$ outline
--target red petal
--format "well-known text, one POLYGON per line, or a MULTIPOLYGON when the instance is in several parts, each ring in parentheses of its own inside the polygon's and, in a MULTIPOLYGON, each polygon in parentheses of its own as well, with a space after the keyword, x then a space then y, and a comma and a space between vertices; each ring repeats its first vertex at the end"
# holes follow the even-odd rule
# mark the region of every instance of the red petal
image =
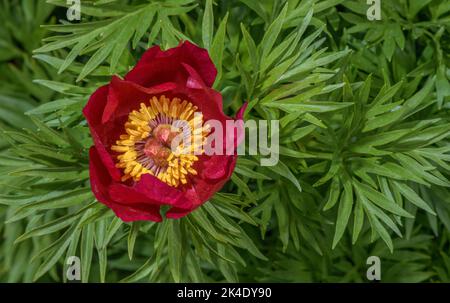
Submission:
POLYGON ((204 81, 207 86, 212 87, 216 77, 217 71, 206 49, 201 48, 187 41, 182 44, 180 51, 185 54, 186 58, 184 62, 190 65, 197 71, 204 81))
POLYGON ((93 140, 100 158, 103 164, 113 179, 117 181, 120 180, 121 175, 119 170, 115 166, 114 162, 112 158, 106 149, 104 145, 104 140, 101 138, 105 136, 105 130, 102 126, 100 120, 101 114, 107 102, 107 97, 109 86, 103 86, 96 90, 90 98, 87 104, 83 109, 83 113, 86 118, 88 122, 93 140))
MULTIPOLYGON (((149 220, 157 222, 162 220, 161 216, 159 213, 159 206, 151 205, 134 205, 132 200, 130 204, 126 205, 119 203, 112 198, 110 194, 110 187, 118 183, 114 183, 114 182, 103 165, 95 147, 91 147, 89 152, 90 156, 90 178, 91 188, 97 200, 108 207, 112 209, 117 216, 126 222, 142 220, 149 220)), ((129 190, 124 190, 125 194, 129 194, 129 190)))
POLYGON ((222 188, 225 183, 226 183, 227 179, 224 179, 219 182, 212 184, 208 183, 203 180, 199 179, 189 190, 187 190, 183 198, 189 201, 182 206, 178 204, 176 207, 172 207, 166 214, 166 218, 177 219, 183 217, 190 213, 207 201, 217 192, 222 188))
POLYGON ((209 182, 216 181, 220 179, 228 179, 231 175, 234 169, 234 165, 236 156, 224 155, 213 155, 211 156, 203 155, 199 157, 199 168, 195 167, 200 172, 201 178, 206 180, 209 182))
POLYGON ((140 192, 147 196, 148 198, 158 200, 158 204, 174 205, 180 203, 180 199, 183 195, 182 191, 176 188, 172 187, 161 181, 152 175, 146 174, 142 176, 140 181, 135 184, 135 189, 140 192))
POLYGON ((108 96, 108 101, 102 114, 102 122, 103 124, 109 121, 119 118, 128 117, 129 113, 133 110, 139 109, 140 103, 145 102, 152 96, 170 91, 176 88, 175 83, 167 82, 149 88, 143 87, 135 83, 121 79, 113 75, 110 85, 108 96))
POLYGON ((246 110, 248 106, 248 102, 245 102, 238 111, 236 115, 236 119, 239 120, 243 120, 244 115, 246 110))
POLYGON ((137 64, 135 68, 126 75, 125 79, 135 82, 146 87, 150 87, 160 83, 171 81, 172 82, 186 83, 187 76, 181 64, 186 63, 193 67, 198 73, 209 88, 214 82, 217 73, 216 69, 209 56, 207 50, 198 47, 190 42, 186 41, 179 46, 163 52, 158 46, 153 47, 146 51, 137 64))

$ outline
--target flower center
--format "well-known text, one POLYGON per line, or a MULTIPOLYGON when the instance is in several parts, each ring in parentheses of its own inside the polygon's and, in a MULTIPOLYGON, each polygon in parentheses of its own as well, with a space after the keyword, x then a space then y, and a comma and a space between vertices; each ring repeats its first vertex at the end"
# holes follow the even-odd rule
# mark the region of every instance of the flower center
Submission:
POLYGON ((168 163, 167 159, 168 159, 171 153, 171 149, 170 149, 172 141, 180 132, 171 130, 172 126, 167 124, 160 124, 152 131, 152 135, 148 138, 144 146, 143 150, 145 155, 151 159, 152 159, 155 164, 162 167, 167 167, 168 163))
POLYGON ((188 183, 188 176, 198 174, 192 165, 199 159, 196 155, 202 154, 204 150, 200 149, 208 133, 208 128, 203 125, 203 117, 201 113, 196 113, 197 108, 187 101, 176 98, 170 99, 163 96, 150 98, 149 105, 141 103, 139 111, 133 110, 129 115, 124 127, 126 134, 122 134, 116 144, 110 148, 118 154, 116 167, 123 169, 122 181, 132 178, 137 182, 143 174, 152 174, 162 181, 174 187, 188 183), (172 146, 174 142, 180 142, 177 146, 172 146))

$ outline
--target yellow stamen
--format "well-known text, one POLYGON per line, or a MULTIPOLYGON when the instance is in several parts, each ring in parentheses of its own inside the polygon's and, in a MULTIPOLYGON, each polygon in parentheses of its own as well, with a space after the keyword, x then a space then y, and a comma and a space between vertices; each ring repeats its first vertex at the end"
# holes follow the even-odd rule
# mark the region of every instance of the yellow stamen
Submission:
MULTIPOLYGON (((188 175, 197 175, 197 171, 192 167, 198 159, 194 152, 202 151, 201 144, 206 141, 206 137, 210 130, 208 126, 203 126, 203 114, 194 115, 197 109, 191 102, 177 98, 170 99, 164 96, 159 97, 154 96, 146 103, 140 103, 140 109, 131 111, 124 126, 126 132, 120 136, 115 145, 111 146, 111 150, 118 153, 116 167, 123 170, 122 182, 131 178, 136 182, 145 174, 151 174, 171 186, 177 187, 182 184, 188 184, 188 175), (191 130, 190 146, 185 147, 182 142, 174 151, 168 152, 167 142, 160 142, 157 134, 162 128, 156 126, 166 124, 170 125, 177 120, 186 120, 191 130), (149 140, 153 140, 148 146, 153 150, 145 151, 146 144, 149 140), (162 124, 157 117, 162 117, 167 123, 162 124)), ((182 130, 174 132, 174 127, 171 134, 178 135, 182 130)))

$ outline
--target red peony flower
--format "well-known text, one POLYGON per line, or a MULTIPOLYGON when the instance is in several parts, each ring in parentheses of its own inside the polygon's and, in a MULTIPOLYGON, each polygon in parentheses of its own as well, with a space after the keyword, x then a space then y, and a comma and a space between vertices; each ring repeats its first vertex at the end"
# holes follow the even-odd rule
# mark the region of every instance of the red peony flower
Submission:
MULTIPOLYGON (((179 218, 186 215, 205 202, 224 185, 233 172, 237 156, 235 151, 230 155, 208 155, 200 150, 200 153, 175 153, 170 147, 172 142, 180 133, 179 128, 174 127, 177 120, 185 120, 194 132, 204 141, 209 131, 205 121, 213 119, 224 125, 229 118, 223 113, 221 94, 211 88, 216 76, 216 70, 206 50, 187 42, 163 52, 157 45, 146 51, 135 67, 125 76, 124 80, 114 76, 109 84, 99 88, 93 93, 83 111, 89 125, 94 144, 90 151, 90 178, 92 190, 97 200, 112 209, 118 217, 127 222, 141 220, 161 221, 160 207, 165 205, 171 206, 165 216, 169 218, 179 218)), ((246 106, 244 105, 237 114, 237 119, 241 120, 246 106)), ((233 132, 233 140, 237 143, 237 133, 233 132)), ((198 147, 193 143, 189 151, 198 147)))

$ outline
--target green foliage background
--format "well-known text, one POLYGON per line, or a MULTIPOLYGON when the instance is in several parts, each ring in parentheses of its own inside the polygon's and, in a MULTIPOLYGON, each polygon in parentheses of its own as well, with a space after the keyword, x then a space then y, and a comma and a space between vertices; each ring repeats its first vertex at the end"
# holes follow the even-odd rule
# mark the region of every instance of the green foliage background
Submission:
POLYGON ((200 281, 365 282, 366 258, 373 255, 381 257, 383 282, 450 282, 450 116, 450 0, 382 0, 382 20, 370 22, 366 17, 366 0, 168 0, 113 0, 81 1, 82 21, 71 23, 66 20, 66 0, 0 0, 0 128, 0 282, 65 281, 66 256, 81 256, 82 281, 200 281), (162 223, 142 222, 125 225, 93 197, 89 187, 87 150, 92 143, 81 111, 91 93, 115 74, 123 76, 150 45, 160 44, 164 49, 175 46, 185 38, 209 50, 219 72, 215 87, 224 95, 224 110, 232 116, 246 99, 250 103, 245 119, 280 119, 280 162, 275 167, 259 167, 259 156, 241 156, 231 181, 205 205, 181 220, 166 220, 162 223))

